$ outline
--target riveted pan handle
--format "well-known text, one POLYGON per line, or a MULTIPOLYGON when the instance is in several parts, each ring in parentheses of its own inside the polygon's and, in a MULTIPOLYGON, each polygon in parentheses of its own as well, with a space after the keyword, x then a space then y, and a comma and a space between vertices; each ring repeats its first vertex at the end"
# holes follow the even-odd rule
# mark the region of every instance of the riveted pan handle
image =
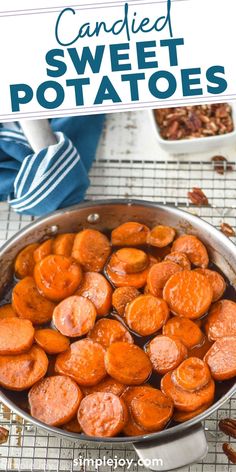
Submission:
POLYGON ((208 447, 204 430, 201 423, 200 423, 184 431, 165 440, 146 442, 138 442, 133 445, 143 465, 152 470, 157 471, 169 471, 186 466, 192 463, 198 462, 204 458, 208 451, 208 447))

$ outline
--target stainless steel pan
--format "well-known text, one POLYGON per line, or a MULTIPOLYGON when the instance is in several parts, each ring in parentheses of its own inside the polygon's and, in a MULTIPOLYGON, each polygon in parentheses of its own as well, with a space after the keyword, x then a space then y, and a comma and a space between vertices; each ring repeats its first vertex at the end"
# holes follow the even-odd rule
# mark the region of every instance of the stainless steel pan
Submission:
MULTIPOLYGON (((211 259, 224 273, 236 288, 236 247, 230 240, 212 226, 197 217, 176 208, 166 207, 143 201, 114 200, 112 201, 99 201, 95 203, 86 203, 60 211, 39 219, 20 231, 3 246, 0 253, 0 293, 3 294, 11 279, 13 272, 13 261, 19 250, 28 244, 61 232, 77 231, 85 227, 90 227, 102 230, 111 230, 119 224, 129 220, 142 222, 150 226, 160 223, 173 226, 181 233, 185 232, 194 234, 200 238, 207 247, 211 259)), ((131 442, 141 459, 148 460, 147 464, 154 470, 168 471, 198 461, 204 457, 207 452, 207 444, 202 422, 206 417, 210 415, 232 396, 236 389, 233 379, 222 383, 220 389, 217 389, 216 402, 206 411, 194 419, 160 432, 138 437, 126 438, 122 437, 103 439, 102 442, 131 442)), ((19 400, 19 393, 2 390, 0 394, 0 400, 18 414, 38 427, 42 428, 55 435, 62 435, 77 441, 101 441, 97 439, 64 431, 54 427, 49 427, 36 420, 26 413, 18 406, 19 400)))

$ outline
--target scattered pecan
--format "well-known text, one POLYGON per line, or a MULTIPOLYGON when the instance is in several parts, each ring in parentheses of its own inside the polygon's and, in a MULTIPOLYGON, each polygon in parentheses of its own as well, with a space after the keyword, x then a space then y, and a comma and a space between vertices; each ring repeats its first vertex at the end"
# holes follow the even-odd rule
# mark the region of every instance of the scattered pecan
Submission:
POLYGON ((227 435, 236 439, 236 420, 234 419, 226 418, 221 420, 220 419, 219 426, 220 430, 223 432, 227 435))
POLYGON ((224 443, 222 446, 223 452, 225 453, 231 463, 236 464, 236 450, 231 447, 229 443, 224 443))
POLYGON ((160 133, 163 139, 170 140, 176 140, 196 138, 200 137, 220 135, 232 132, 234 128, 232 117, 232 111, 230 105, 226 103, 221 104, 205 105, 158 109, 154 110, 155 119, 160 129, 160 133))
POLYGON ((188 197, 191 202, 195 205, 201 206, 203 205, 207 205, 209 204, 208 199, 202 190, 199 188, 194 187, 191 192, 188 192, 188 197))
POLYGON ((235 230, 227 223, 221 223, 220 229, 222 233, 224 233, 227 237, 231 237, 236 235, 235 230))
POLYGON ((0 444, 2 444, 6 442, 7 442, 9 434, 9 431, 5 428, 0 426, 0 444))
POLYGON ((233 171, 233 166, 229 163, 225 157, 218 155, 219 156, 215 156, 211 159, 214 164, 214 169, 218 174, 223 175, 224 175, 225 172, 229 171, 233 171))

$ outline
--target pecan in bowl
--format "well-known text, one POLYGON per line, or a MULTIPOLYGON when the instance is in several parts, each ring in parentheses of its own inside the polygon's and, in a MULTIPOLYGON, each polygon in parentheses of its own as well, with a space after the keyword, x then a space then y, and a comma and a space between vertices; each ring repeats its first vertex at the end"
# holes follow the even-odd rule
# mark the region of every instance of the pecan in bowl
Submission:
POLYGON ((190 106, 171 108, 159 109, 155 109, 154 112, 155 119, 159 127, 161 137, 166 140, 178 140, 198 138, 221 135, 232 132, 234 129, 231 106, 227 103, 218 103, 220 104, 204 105, 190 106))

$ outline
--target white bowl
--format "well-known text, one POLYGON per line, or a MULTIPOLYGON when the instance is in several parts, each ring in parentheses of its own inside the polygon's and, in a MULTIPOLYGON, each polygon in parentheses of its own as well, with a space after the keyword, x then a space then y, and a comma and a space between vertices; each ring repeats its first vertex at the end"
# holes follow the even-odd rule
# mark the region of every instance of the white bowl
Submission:
POLYGON ((150 121, 155 134, 159 145, 162 149, 171 154, 186 154, 202 152, 206 152, 210 150, 225 146, 231 145, 236 142, 236 104, 230 102, 229 104, 232 108, 232 117, 234 126, 234 130, 232 132, 224 134, 225 135, 210 136, 199 138, 186 139, 176 140, 166 140, 162 138, 159 127, 155 119, 154 112, 153 110, 149 110, 150 121))

